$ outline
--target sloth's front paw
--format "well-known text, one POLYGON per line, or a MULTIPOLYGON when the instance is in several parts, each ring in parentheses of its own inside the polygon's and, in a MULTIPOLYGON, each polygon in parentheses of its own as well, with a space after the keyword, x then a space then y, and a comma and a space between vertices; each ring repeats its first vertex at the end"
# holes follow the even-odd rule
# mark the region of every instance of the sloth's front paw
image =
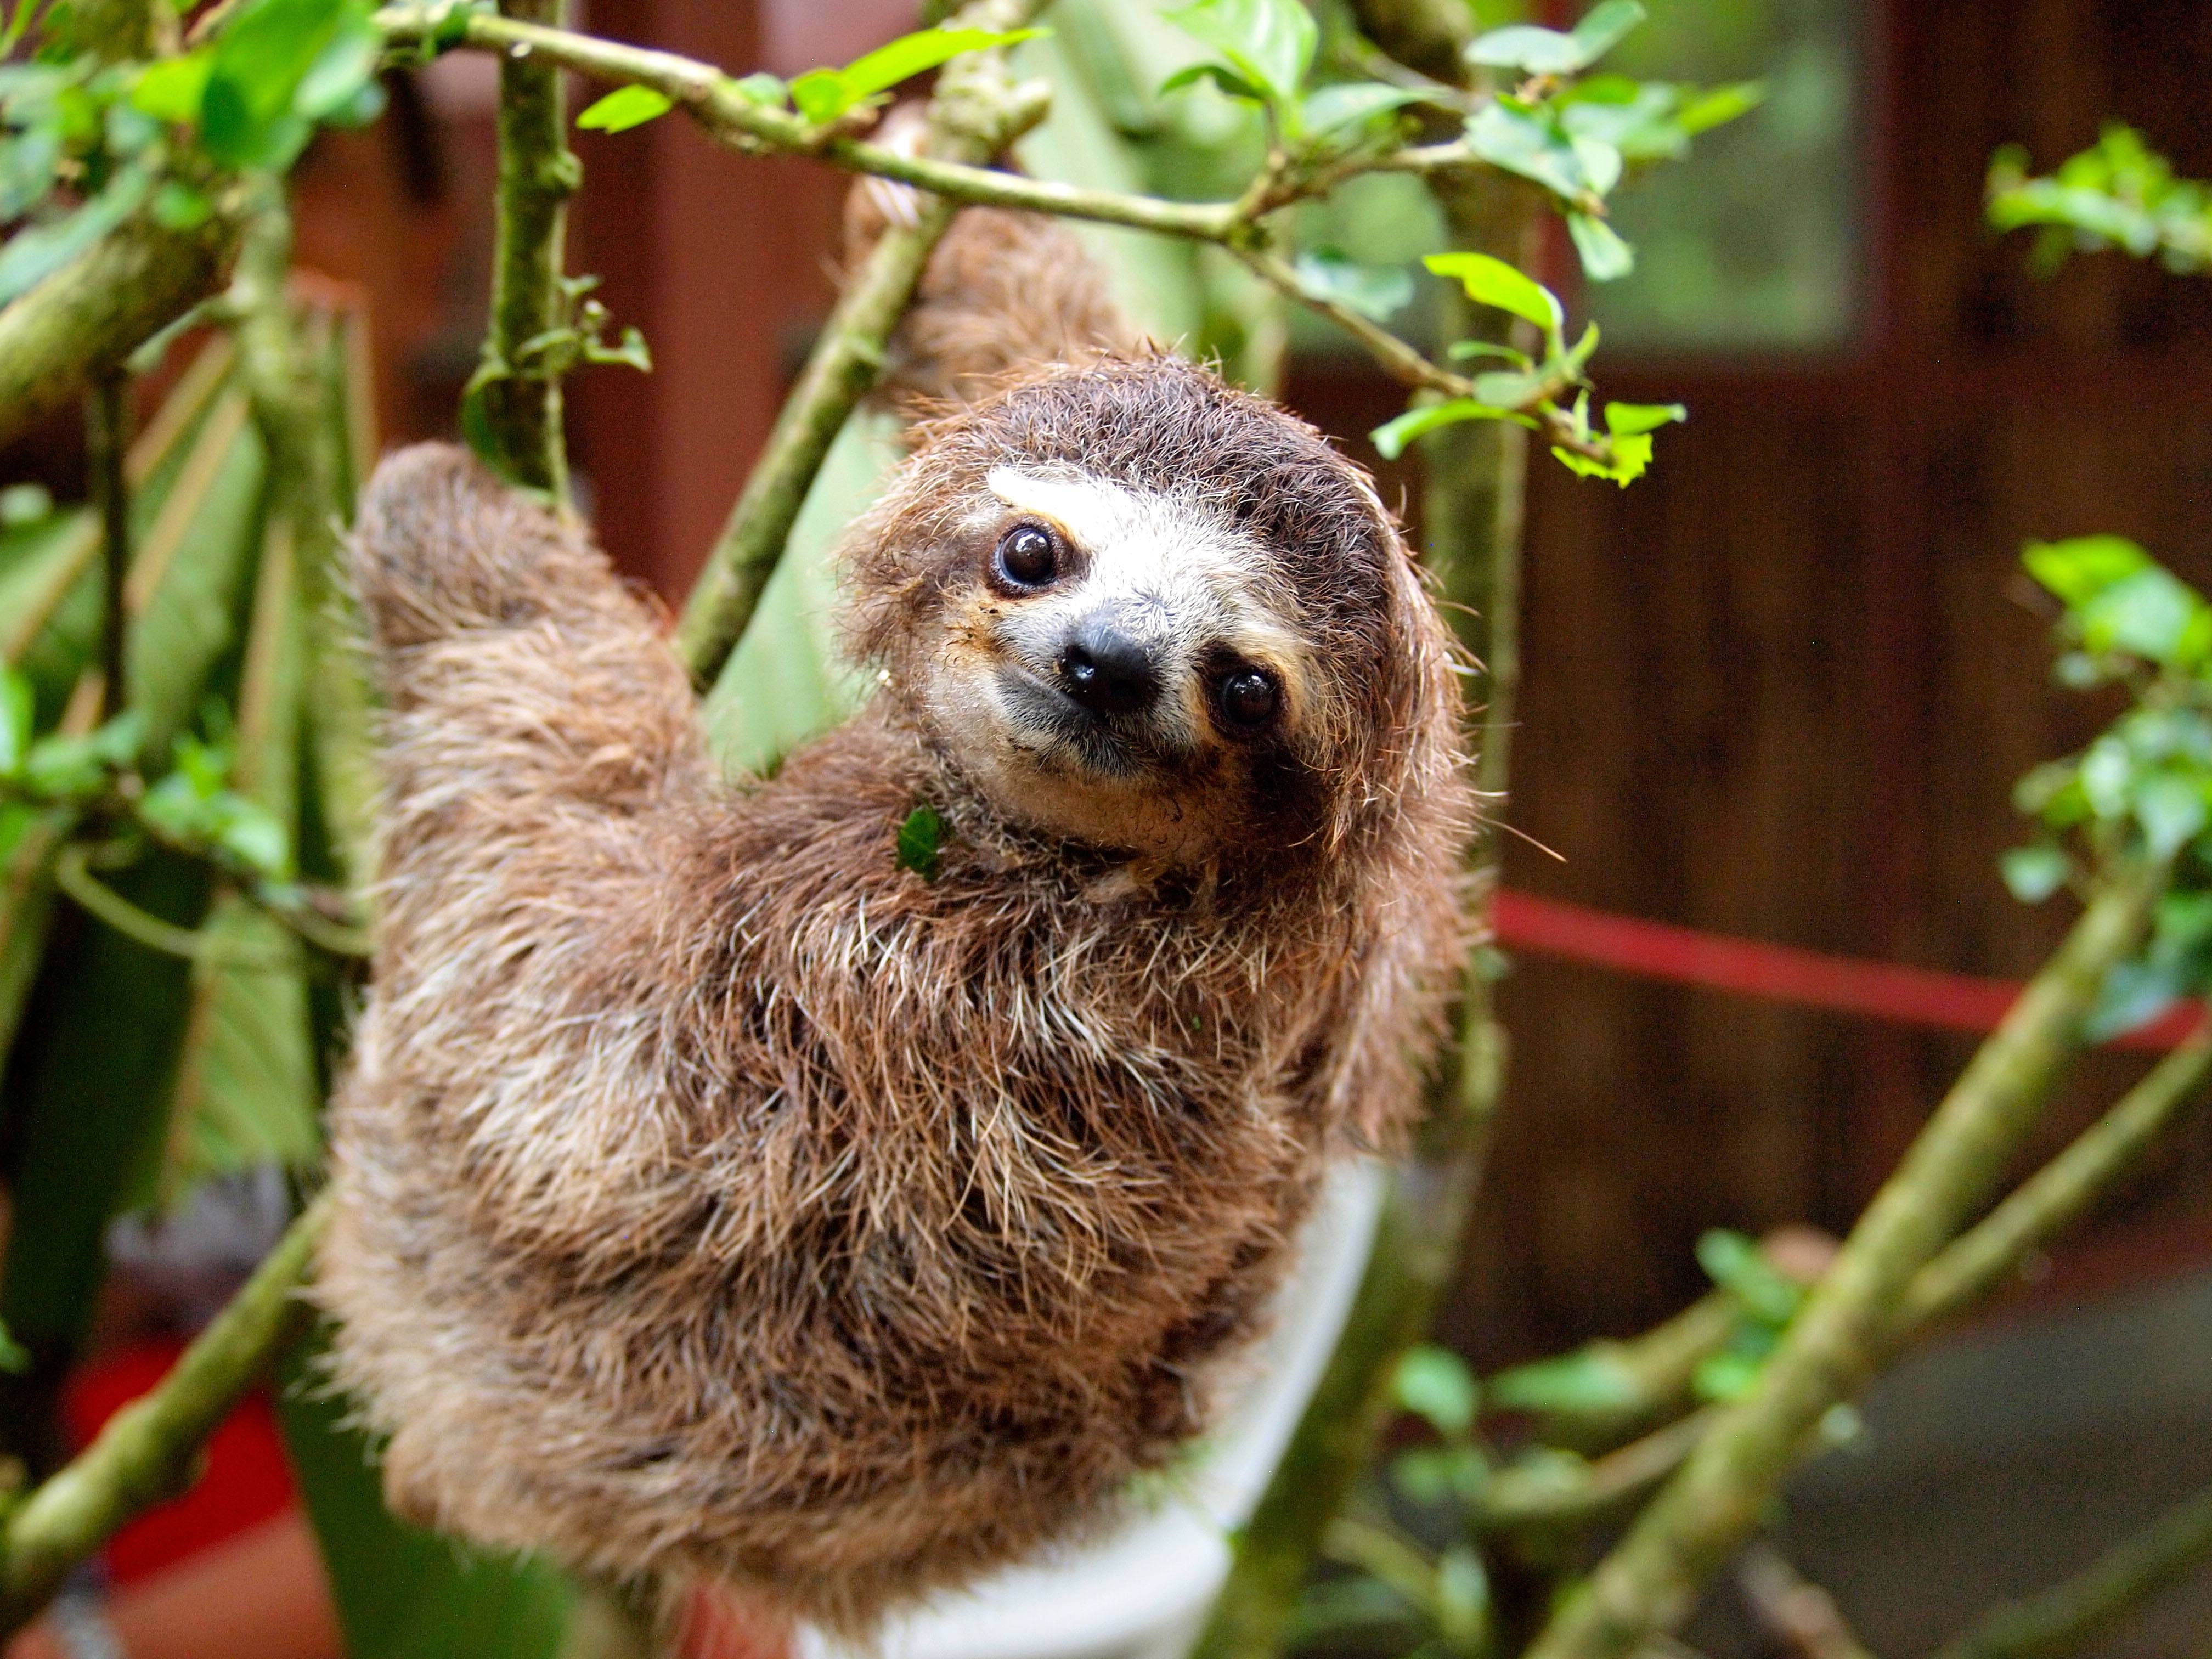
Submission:
POLYGON ((363 493, 351 550, 352 577, 376 645, 386 651, 417 645, 467 630, 523 625, 556 607, 562 590, 605 581, 604 562, 574 529, 543 507, 508 489, 464 449, 447 444, 421 444, 396 452, 383 459, 363 493))

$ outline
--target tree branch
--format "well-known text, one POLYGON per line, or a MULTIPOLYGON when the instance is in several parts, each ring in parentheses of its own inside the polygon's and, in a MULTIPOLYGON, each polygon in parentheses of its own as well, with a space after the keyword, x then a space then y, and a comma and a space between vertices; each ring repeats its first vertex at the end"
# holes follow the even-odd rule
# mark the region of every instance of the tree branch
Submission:
POLYGON ((1856 1389, 1904 1333, 1896 1312, 1911 1281, 1996 1183, 2029 1127, 2051 1081, 2079 1044, 2079 1026, 2107 974, 2134 945, 2165 878, 2164 868, 2130 863, 2117 872, 1981 1049, 1859 1223, 1746 1398, 1729 1410, 1685 1467, 1532 1646, 1531 1659, 1626 1659, 1648 1636, 1679 1624, 1703 1586, 1752 1532, 1823 1414, 1856 1389))
POLYGON ((130 495, 125 478, 125 457, 129 444, 130 380, 120 365, 107 364, 94 371, 86 401, 86 463, 90 494, 99 519, 101 544, 101 701, 103 714, 111 714, 125 707, 126 610, 125 594, 131 558, 130 495))
MULTIPOLYGON (((517 483, 566 502, 568 475, 560 378, 532 359, 568 320, 569 303, 562 285, 567 202, 581 181, 580 162, 568 148, 561 65, 549 55, 523 47, 501 52, 497 121, 499 162, 491 313, 474 387, 502 471, 517 483)), ((565 18, 565 0, 499 0, 502 18, 556 32, 565 18)))
POLYGON ((1905 1299, 1903 1319, 1913 1327, 1958 1314, 2000 1287, 2019 1271, 2022 1260, 2070 1225, 2136 1164, 2182 1109, 2198 1099, 2212 1065, 2212 1033, 2201 1031, 2170 1054, 2094 1125, 1946 1250, 1915 1279, 1905 1299))
MULTIPOLYGON (((929 258, 951 224, 957 205, 942 197, 922 196, 912 225, 887 227, 845 290, 805 365, 684 610, 676 635, 679 651, 702 688, 711 685, 745 630, 820 465, 845 422, 880 373, 888 343, 929 258)), ((1033 90, 1012 86, 1005 72, 1003 51, 957 58, 943 70, 929 107, 927 146, 933 152, 974 161, 989 160, 1044 115, 1045 103, 1033 90)), ((1018 27, 1040 9, 1043 0, 980 0, 960 13, 963 24, 998 30, 1018 27)))
POLYGON ((2071 1578, 2029 1600, 1998 1607, 1972 1629, 1940 1650, 1935 1659, 2057 1659, 2078 1651, 2142 1603, 2185 1582, 2212 1561, 2212 1488, 2187 1499, 2071 1578))
POLYGON ((138 344, 216 288, 236 240, 235 222, 220 210, 196 230, 178 233, 138 220, 123 225, 0 311, 0 446, 5 446, 81 396, 96 369, 121 362, 138 344))
POLYGON ((0 1636, 21 1628, 51 1598, 68 1572, 131 1517, 189 1486, 198 1448, 304 1322, 307 1312, 295 1293, 307 1273, 330 1209, 327 1200, 319 1199, 297 1218, 242 1289, 192 1343, 155 1391, 118 1411, 85 1451, 32 1492, 7 1518, 0 1559, 0 1636))

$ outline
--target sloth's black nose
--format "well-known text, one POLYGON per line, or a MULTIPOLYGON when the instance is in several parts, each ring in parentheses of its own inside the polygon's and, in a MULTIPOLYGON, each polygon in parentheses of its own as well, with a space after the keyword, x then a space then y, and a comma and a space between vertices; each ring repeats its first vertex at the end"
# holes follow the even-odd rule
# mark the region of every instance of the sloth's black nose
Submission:
POLYGON ((1095 616, 1076 624, 1058 659, 1060 683, 1069 696, 1084 708, 1100 716, 1126 716, 1143 712, 1158 698, 1161 687, 1160 673, 1152 652, 1106 617, 1095 616))

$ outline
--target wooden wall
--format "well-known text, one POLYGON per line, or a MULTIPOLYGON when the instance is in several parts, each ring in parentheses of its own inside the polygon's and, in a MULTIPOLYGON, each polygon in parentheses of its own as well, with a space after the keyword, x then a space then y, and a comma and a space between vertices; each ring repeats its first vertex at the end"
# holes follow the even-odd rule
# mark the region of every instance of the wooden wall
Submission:
MULTIPOLYGON (((2029 766, 2082 741, 2112 710, 2050 685, 2047 620, 2015 572, 2022 540, 2108 529, 2138 538, 2191 580, 2212 585, 2212 287, 2110 257, 2078 261, 2048 283, 2027 275, 2025 238, 1999 243, 1981 228, 1979 193, 1990 150, 2017 139, 2046 167, 2093 140, 2102 117, 2127 118, 2195 177, 2212 173, 2212 9, 2196 4, 1966 3, 1888 8, 1867 131, 1876 251, 1866 341, 1843 361, 1808 365, 1650 364, 1601 367, 1607 395, 1688 402, 1690 424, 1662 438, 1659 465, 1625 493, 1540 463, 1532 481, 1525 680, 1512 821, 1565 861, 1515 844, 1508 878, 1531 890, 1656 919, 1795 945, 1978 973, 2024 975, 2057 939, 2069 907, 2021 908, 1996 879, 1996 859, 2020 836, 2009 789, 2029 766)), ((1841 1229, 1871 1194, 1970 1051, 1966 1042, 1524 959, 1504 993, 1516 1046, 1510 1099, 1454 1331, 1494 1358, 1650 1322, 1700 1287, 1690 1247, 1707 1225, 1756 1229, 1801 1217, 1841 1229)), ((2101 1239, 2153 1267, 2212 1252, 2212 1136, 2200 1130, 2101 1239)), ((2083 1066, 2040 1140, 2046 1149, 2143 1069, 2142 1061, 2100 1055, 2083 1066)))

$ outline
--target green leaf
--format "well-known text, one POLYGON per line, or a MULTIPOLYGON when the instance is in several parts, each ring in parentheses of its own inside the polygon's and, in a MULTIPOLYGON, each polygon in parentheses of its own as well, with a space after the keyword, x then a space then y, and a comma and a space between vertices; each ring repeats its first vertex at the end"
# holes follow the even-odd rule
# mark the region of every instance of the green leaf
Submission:
POLYGON ((1714 1229, 1701 1236, 1695 1249, 1698 1261, 1713 1282, 1734 1293, 1749 1312, 1769 1323, 1782 1324, 1793 1318, 1804 1299, 1804 1288, 1774 1267, 1757 1243, 1733 1230, 1714 1229))
POLYGON ((1601 1349, 1585 1349, 1517 1367, 1490 1378, 1485 1389, 1489 1403, 1495 1409, 1534 1413, 1607 1413, 1624 1410, 1636 1404, 1643 1395, 1637 1376, 1613 1356, 1601 1349))
POLYGON ((1451 1652, 1480 1653, 1486 1649, 1490 1603, 1489 1584, 1480 1557, 1465 1542, 1449 1545, 1438 1558, 1435 1583, 1435 1613, 1440 1633, 1451 1652))
POLYGON ((350 114, 354 106, 373 83, 383 47, 383 35, 372 21, 365 7, 350 3, 342 8, 331 37, 301 78, 291 100, 292 112, 304 120, 320 122, 350 114))
POLYGON ((2015 848, 2007 851, 2000 860, 2000 873, 2008 890, 2022 903, 2038 904, 2063 887, 2073 873, 2073 860, 2063 849, 2048 844, 2015 848))
POLYGON ((923 29, 904 35, 860 57, 838 72, 852 102, 886 91, 907 80, 939 66, 956 57, 980 50, 1012 46, 1047 33, 1036 27, 1004 31, 948 27, 923 29))
POLYGON ((1488 1472, 1479 1452, 1471 1445, 1421 1447, 1399 1455, 1389 1462, 1388 1472, 1391 1483, 1407 1499, 1417 1504, 1437 1505, 1450 1501, 1468 1502, 1474 1498, 1486 1481, 1488 1472))
POLYGON ((766 71, 754 71, 730 83, 731 88, 747 101, 763 107, 780 108, 785 106, 788 98, 788 86, 780 76, 766 71))
POLYGON ((1419 101, 1422 94, 1415 91, 1380 82, 1339 82, 1317 88, 1306 96, 1302 107, 1302 121, 1309 138, 1317 141, 1352 135, 1376 117, 1419 101))
POLYGON ((0 664, 0 776, 12 776, 20 769, 32 744, 35 714, 35 692, 29 680, 14 667, 0 664))
POLYGON ((182 57, 165 59, 147 66, 140 74, 130 94, 131 105, 156 120, 175 125, 191 125, 199 118, 203 98, 213 64, 213 52, 204 48, 182 57))
POLYGON ((1163 14, 1168 21, 1217 53, 1280 112, 1296 109, 1292 101, 1312 63, 1318 41, 1316 21, 1299 0, 1200 0, 1163 14))
POLYGON ((1203 82, 1211 83, 1224 96, 1257 105, 1267 103, 1267 94, 1225 65, 1210 62, 1188 65, 1162 81, 1157 93, 1163 95, 1203 82))
POLYGON ((14 1340, 3 1322, 0 1322, 0 1372, 19 1375, 28 1370, 32 1358, 28 1351, 14 1340))
POLYGON ((1565 319, 1564 307, 1550 291, 1504 260, 1479 252, 1456 252, 1429 255, 1423 263, 1432 274, 1459 280, 1470 300, 1507 311, 1534 324, 1549 336, 1556 336, 1565 319))
POLYGON ((1373 430, 1369 436, 1385 459, 1396 459, 1414 440, 1443 427, 1470 420, 1515 418, 1512 410, 1480 403, 1474 398, 1460 398, 1415 407, 1373 430))
POLYGON ((1474 1376, 1463 1359, 1451 1350, 1425 1344, 1408 1352, 1399 1364, 1393 1381, 1394 1399, 1399 1409, 1419 1416, 1442 1434, 1455 1440, 1468 1433, 1475 1420, 1480 1401, 1480 1389, 1474 1376))
POLYGON ((946 825, 939 811, 928 805, 916 807, 902 823, 896 836, 896 862, 899 867, 916 872, 926 880, 935 880, 946 825))
POLYGON ((1522 409, 1539 398, 1551 382, 1547 374, 1540 370, 1524 371, 1496 371, 1478 375, 1474 381, 1474 397, 1477 403, 1510 410, 1522 409))
POLYGON ((624 131, 660 118, 674 107, 672 99, 652 88, 634 84, 617 88, 594 101, 576 118, 578 128, 615 133, 624 131))
POLYGON ((790 95, 798 112, 811 123, 826 124, 845 112, 858 100, 849 93, 842 76, 835 69, 818 69, 800 75, 789 84, 790 95))
POLYGON ((295 107, 311 72, 320 70, 314 84, 314 105, 334 95, 347 75, 360 65, 368 9, 356 0, 251 0, 227 23, 216 42, 211 69, 201 104, 201 143, 210 157, 231 167, 282 167, 289 165, 312 134, 312 118, 295 107))
POLYGON ((1577 201, 1594 190, 1582 156, 1553 117, 1502 98, 1485 106, 1467 120, 1465 130, 1469 146, 1484 161, 1528 179, 1569 202, 1577 201))
POLYGON ((968 52, 1016 44, 1046 33, 1030 28, 999 32, 975 28, 935 27, 911 33, 868 53, 841 69, 817 69, 799 76, 789 84, 789 94, 800 113, 816 124, 830 122, 879 94, 968 52))
POLYGON ((1683 422, 1687 418, 1684 404, 1641 405, 1614 402, 1606 404, 1604 410, 1608 433, 1616 438, 1651 432, 1668 424, 1683 422))
POLYGON ((2203 831, 2209 818, 2203 783, 2197 779, 2160 772, 2146 780, 2136 793, 2135 816, 2153 854, 2162 859, 2170 857, 2203 831))
POLYGON ((1336 251, 1323 249, 1300 252, 1294 266, 1301 288, 1311 296, 1335 302, 1376 323, 1386 323, 1411 301, 1414 291, 1412 275, 1402 267, 1365 265, 1336 251))
POLYGON ((1698 1364, 1693 1376, 1693 1390, 1701 1400, 1715 1403, 1729 1403, 1742 1398, 1755 1386, 1764 1365, 1764 1360, 1729 1351, 1709 1356, 1698 1364))
POLYGON ((2212 639, 2212 611, 2194 591, 2160 566, 2153 564, 2109 584, 2076 607, 2083 644, 2091 652, 2122 651, 2166 666, 2201 659, 2212 639))
POLYGON ((1683 132, 1692 137, 1741 118, 1764 103, 1767 93, 1763 82, 1746 82, 1715 88, 1686 102, 1674 118, 1683 132))
POLYGON ((1597 477, 1615 483, 1624 488, 1647 471, 1653 453, 1653 440, 1648 435, 1638 434, 1614 439, 1610 445, 1613 459, 1604 462, 1554 445, 1552 452, 1556 459, 1578 476, 1597 477))
POLYGON ((1575 212, 1566 215, 1569 231, 1586 277, 1592 282, 1610 282, 1629 275, 1635 266, 1632 248, 1615 232, 1609 222, 1585 213, 1575 212))
POLYGON ((2030 543, 2023 552, 2023 562, 2031 575, 2069 606, 2080 606, 2107 587, 2151 566, 2154 561, 2138 544, 2116 535, 2094 535, 2054 543, 2030 543))
POLYGON ((1493 30, 1476 39, 1466 50, 1467 61, 1476 65, 1517 70, 1534 75, 1566 76, 1575 74, 1601 57, 1644 20, 1647 13, 1638 0, 1601 0, 1568 33, 1528 25, 1516 25, 1493 30))

